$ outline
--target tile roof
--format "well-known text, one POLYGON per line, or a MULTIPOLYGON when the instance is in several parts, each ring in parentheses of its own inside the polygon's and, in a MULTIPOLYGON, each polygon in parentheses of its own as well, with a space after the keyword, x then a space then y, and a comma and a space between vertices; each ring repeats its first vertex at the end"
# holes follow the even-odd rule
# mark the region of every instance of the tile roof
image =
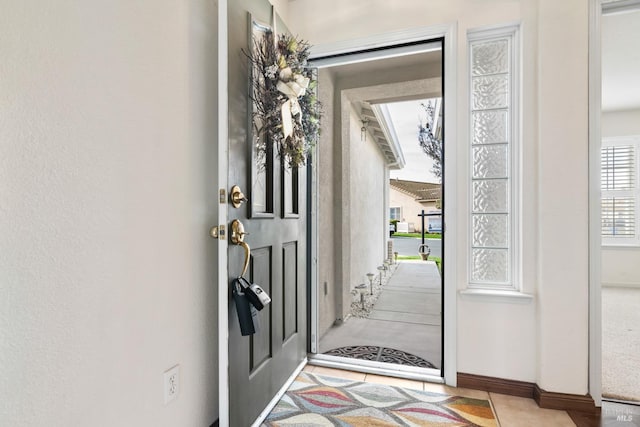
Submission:
POLYGON ((437 183, 431 183, 394 179, 390 179, 390 187, 413 196, 418 201, 434 201, 440 199, 442 195, 441 184, 437 183))

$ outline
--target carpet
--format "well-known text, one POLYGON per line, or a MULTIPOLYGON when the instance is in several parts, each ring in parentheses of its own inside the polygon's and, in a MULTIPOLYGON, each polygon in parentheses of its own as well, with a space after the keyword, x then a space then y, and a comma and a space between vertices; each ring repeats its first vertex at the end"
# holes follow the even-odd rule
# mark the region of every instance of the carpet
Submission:
POLYGON ((262 425, 267 427, 284 426, 352 426, 356 427, 411 426, 479 426, 483 427, 498 426, 495 416, 488 400, 474 399, 431 392, 422 391, 319 375, 302 372, 296 379, 268 416, 262 425))
POLYGON ((628 401, 640 402, 640 335, 640 288, 618 288, 602 287, 602 391, 603 397, 628 401))
POLYGON ((383 347, 362 345, 364 346, 348 346, 336 348, 323 353, 323 354, 342 357, 374 361, 426 368, 436 368, 433 364, 426 360, 410 353, 399 350, 383 347))

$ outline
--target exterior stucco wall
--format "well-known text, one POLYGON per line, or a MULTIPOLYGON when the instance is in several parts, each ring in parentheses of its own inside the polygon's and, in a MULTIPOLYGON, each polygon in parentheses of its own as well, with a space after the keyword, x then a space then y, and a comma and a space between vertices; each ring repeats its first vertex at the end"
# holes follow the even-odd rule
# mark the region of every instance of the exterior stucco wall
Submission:
MULTIPOLYGON (((333 325, 335 320, 341 316, 338 311, 341 287, 337 278, 336 263, 336 241, 340 238, 339 219, 338 201, 335 196, 339 183, 335 182, 334 177, 339 175, 336 169, 336 150, 340 151, 340 144, 335 143, 333 120, 327 119, 322 122, 322 131, 317 149, 318 197, 318 297, 318 304, 319 318, 318 333, 320 337, 333 325)), ((325 118, 332 118, 335 110, 334 105, 335 96, 334 79, 330 71, 322 68, 319 72, 319 80, 318 84, 319 98, 323 106, 323 114, 325 118)))
POLYGON ((357 113, 352 106, 349 110, 349 141, 342 141, 349 144, 350 160, 348 168, 350 172, 350 197, 348 211, 342 213, 350 217, 350 227, 347 231, 351 242, 351 249, 349 254, 350 266, 350 277, 345 285, 349 284, 349 289, 353 289, 357 284, 368 284, 367 273, 377 273, 376 267, 382 264, 385 258, 386 246, 386 221, 385 187, 388 180, 388 173, 383 155, 378 147, 374 142, 374 138, 370 134, 364 141, 361 137, 361 123, 357 113))

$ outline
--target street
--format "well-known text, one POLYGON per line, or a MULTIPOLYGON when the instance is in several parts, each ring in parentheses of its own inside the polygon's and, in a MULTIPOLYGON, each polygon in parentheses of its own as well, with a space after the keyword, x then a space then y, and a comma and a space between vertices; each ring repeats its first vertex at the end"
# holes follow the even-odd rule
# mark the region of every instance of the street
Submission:
MULTIPOLYGON (((412 256, 419 255, 418 249, 421 244, 421 238, 399 237, 391 237, 393 244, 393 251, 398 253, 399 255, 412 256)), ((425 239, 425 244, 427 244, 431 250, 431 256, 441 257, 441 239, 425 239)))

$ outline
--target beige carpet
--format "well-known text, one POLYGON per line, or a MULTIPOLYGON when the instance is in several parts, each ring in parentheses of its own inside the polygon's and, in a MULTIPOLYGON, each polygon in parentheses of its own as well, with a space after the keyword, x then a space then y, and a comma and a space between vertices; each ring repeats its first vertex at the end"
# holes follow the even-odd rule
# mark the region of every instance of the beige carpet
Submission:
POLYGON ((602 372, 603 397, 640 402, 640 289, 628 288, 602 288, 602 328, 603 332, 602 343, 602 372))

